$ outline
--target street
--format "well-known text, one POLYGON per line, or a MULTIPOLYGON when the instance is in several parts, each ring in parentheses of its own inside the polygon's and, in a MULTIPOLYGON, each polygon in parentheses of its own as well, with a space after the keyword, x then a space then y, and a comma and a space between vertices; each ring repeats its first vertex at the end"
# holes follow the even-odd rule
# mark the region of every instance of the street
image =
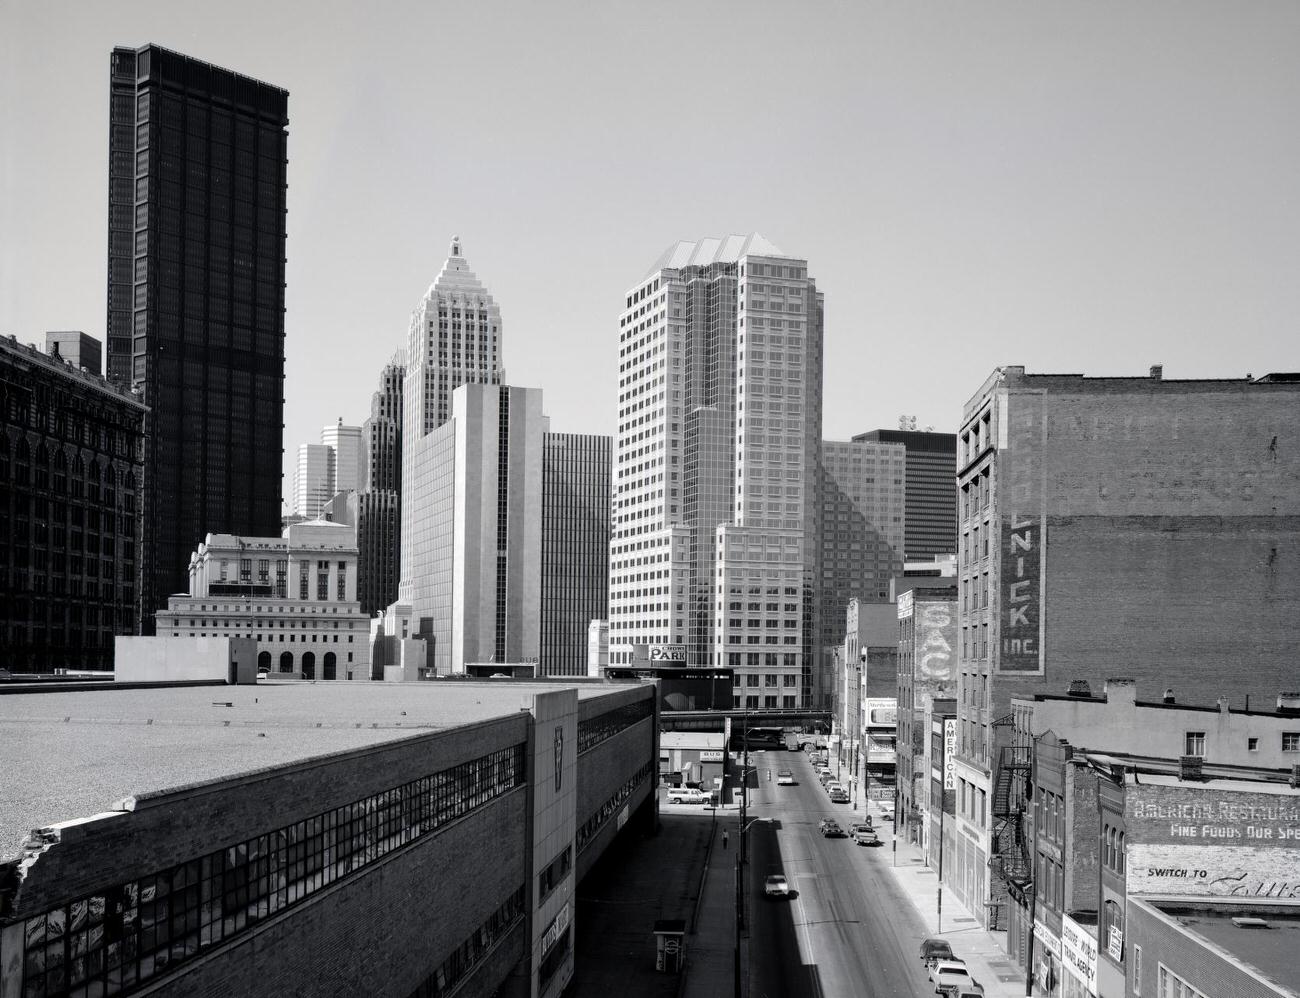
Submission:
POLYGON ((883 867, 891 862, 892 824, 879 827, 881 847, 858 846, 849 838, 823 838, 817 824, 823 817, 834 817, 845 830, 854 819, 850 806, 831 804, 804 752, 773 751, 750 754, 757 781, 749 809, 747 880, 750 900, 750 995, 759 998, 783 996, 902 996, 928 998, 934 994, 917 955, 925 930, 912 905, 883 867), (788 900, 766 900, 763 894, 763 880, 771 873, 785 873, 793 892, 788 900), (777 786, 776 773, 784 768, 794 772, 797 786, 777 786))

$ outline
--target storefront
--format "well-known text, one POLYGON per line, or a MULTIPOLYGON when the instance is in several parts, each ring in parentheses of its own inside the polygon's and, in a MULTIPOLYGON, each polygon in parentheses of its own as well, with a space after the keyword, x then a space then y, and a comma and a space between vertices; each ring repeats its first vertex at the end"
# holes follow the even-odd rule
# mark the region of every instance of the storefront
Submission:
POLYGON ((1061 994, 1062 998, 1097 998, 1098 946, 1095 925, 1083 925, 1068 915, 1062 917, 1061 948, 1061 963, 1063 968, 1061 994))
POLYGON ((1061 937, 1053 929, 1040 919, 1036 918, 1034 924, 1034 979, 1037 989, 1036 994, 1048 996, 1062 996, 1062 948, 1061 937))

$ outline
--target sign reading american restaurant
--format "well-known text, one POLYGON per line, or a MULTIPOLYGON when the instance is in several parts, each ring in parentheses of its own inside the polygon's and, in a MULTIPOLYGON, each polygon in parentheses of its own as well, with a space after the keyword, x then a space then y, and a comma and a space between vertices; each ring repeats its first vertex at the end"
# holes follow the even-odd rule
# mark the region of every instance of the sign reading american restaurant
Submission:
POLYGON ((1126 825, 1127 829, 1126 884, 1130 895, 1168 895, 1300 899, 1300 795, 1281 786, 1275 793, 1239 792, 1183 783, 1176 785, 1131 785, 1126 788, 1126 825))

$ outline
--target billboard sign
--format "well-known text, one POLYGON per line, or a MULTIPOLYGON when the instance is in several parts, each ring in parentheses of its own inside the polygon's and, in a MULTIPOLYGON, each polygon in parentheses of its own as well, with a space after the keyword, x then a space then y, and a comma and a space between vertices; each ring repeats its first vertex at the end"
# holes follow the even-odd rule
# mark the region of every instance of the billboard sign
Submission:
POLYGON ((865 702, 867 717, 867 726, 886 727, 897 727, 897 698, 867 698, 865 702))
POLYGON ((1067 914, 1062 914, 1061 955, 1063 966, 1084 984, 1090 994, 1097 994, 1097 971, 1098 945, 1094 934, 1096 929, 1082 926, 1067 914))
POLYGON ((1126 788, 1126 884, 1129 895, 1166 895, 1278 899, 1300 899, 1300 796, 1289 793, 1234 792, 1182 783, 1177 785, 1131 785, 1126 788))
POLYGON ((955 759, 957 744, 957 722, 955 718, 945 718, 944 724, 943 790, 956 790, 955 759))
POLYGON ((682 644, 648 645, 648 660, 653 663, 679 663, 683 665, 687 662, 686 646, 682 644))
POLYGON ((999 416, 1006 422, 1007 439, 1000 460, 1005 486, 1001 503, 999 623, 1000 627, 997 673, 1020 675, 1043 675, 1043 567, 1045 559, 1044 468, 1045 425, 1044 402, 1042 393, 1017 393, 1007 397, 999 416))

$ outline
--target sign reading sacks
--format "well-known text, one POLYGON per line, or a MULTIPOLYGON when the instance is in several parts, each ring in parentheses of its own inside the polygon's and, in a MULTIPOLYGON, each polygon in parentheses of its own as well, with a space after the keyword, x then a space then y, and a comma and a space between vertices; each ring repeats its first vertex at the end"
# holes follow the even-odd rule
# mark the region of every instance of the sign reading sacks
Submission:
POLYGON ((1300 795, 1285 791, 1278 793, 1238 792, 1184 783, 1176 785, 1129 785, 1126 789, 1126 882, 1129 895, 1176 895, 1283 899, 1300 899, 1300 795))

